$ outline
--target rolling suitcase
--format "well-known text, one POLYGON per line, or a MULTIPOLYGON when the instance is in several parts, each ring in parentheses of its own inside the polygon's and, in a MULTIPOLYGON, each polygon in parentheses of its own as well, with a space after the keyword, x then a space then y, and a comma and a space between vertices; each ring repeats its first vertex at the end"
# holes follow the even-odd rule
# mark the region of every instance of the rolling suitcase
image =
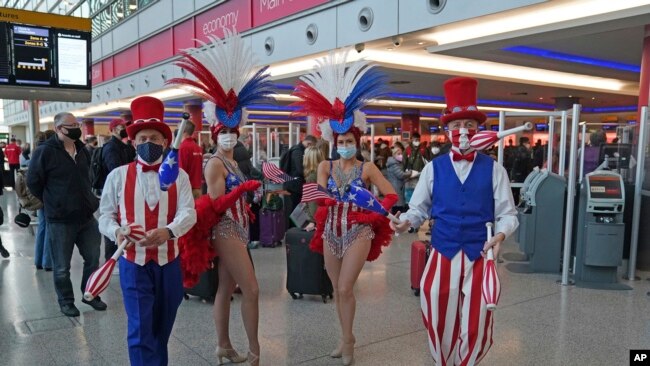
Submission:
POLYGON ((185 300, 189 299, 190 295, 198 297, 204 302, 213 302, 218 288, 218 275, 217 264, 218 260, 216 257, 213 261, 213 267, 207 270, 200 276, 199 281, 194 287, 190 288, 185 288, 185 300))
POLYGON ((274 210, 262 209, 260 212, 260 233, 259 238, 260 244, 264 247, 275 247, 281 244, 285 234, 285 219, 283 210, 274 210))
POLYGON ((328 302, 326 297, 333 298, 333 289, 332 284, 324 268, 324 259, 321 254, 314 252, 309 249, 309 244, 314 232, 307 232, 299 228, 294 228, 287 230, 285 241, 286 246, 287 268, 287 281, 286 286, 287 290, 293 299, 297 299, 302 298, 304 294, 313 295, 320 295, 324 303, 328 302))
POLYGON ((420 295, 420 283, 430 252, 430 245, 428 242, 420 241, 413 241, 411 248, 411 288, 414 292, 415 297, 420 295))

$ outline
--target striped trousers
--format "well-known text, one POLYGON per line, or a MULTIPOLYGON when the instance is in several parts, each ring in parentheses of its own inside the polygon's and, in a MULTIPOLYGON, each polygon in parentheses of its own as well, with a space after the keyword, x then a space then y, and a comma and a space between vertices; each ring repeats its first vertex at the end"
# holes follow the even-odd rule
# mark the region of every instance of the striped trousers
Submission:
POLYGON ((469 260, 462 251, 458 252, 452 260, 448 259, 433 248, 421 281, 421 306, 424 324, 427 330, 429 346, 436 366, 466 366, 478 364, 487 353, 492 344, 493 314, 487 310, 481 289, 484 267, 484 261, 482 257, 474 261, 469 260))

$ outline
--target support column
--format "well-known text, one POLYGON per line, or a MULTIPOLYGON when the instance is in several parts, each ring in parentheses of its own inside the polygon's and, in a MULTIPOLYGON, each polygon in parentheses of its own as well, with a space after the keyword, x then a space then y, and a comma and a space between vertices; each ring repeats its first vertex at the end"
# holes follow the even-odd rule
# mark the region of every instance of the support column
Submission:
POLYGON ((184 105, 184 110, 190 114, 190 121, 195 125, 195 129, 194 133, 192 137, 198 140, 198 136, 200 131, 202 131, 203 127, 202 122, 203 121, 202 104, 198 101, 190 101, 184 105))
POLYGON ((645 25, 645 32, 643 44, 640 73, 640 82, 638 104, 638 109, 637 114, 640 118, 641 114, 641 107, 648 105, 650 94, 650 25, 645 25))
POLYGON ((90 135, 94 135, 94 119, 90 118, 84 118, 82 121, 82 142, 86 137, 90 135))
MULTIPOLYGON (((307 119, 307 134, 309 134, 315 136, 316 138, 320 138, 322 134, 318 125, 318 119, 308 116, 307 119)), ((365 133, 365 130, 361 132, 365 133)))
POLYGON ((420 114, 419 110, 406 110, 402 112, 401 124, 401 128, 402 132, 409 132, 409 136, 416 132, 422 134, 420 130, 420 114))
POLYGON ((29 130, 28 134, 29 134, 27 141, 29 141, 31 145, 32 151, 36 148, 34 141, 34 137, 37 132, 40 131, 40 116, 39 105, 38 101, 30 101, 29 108, 29 130))

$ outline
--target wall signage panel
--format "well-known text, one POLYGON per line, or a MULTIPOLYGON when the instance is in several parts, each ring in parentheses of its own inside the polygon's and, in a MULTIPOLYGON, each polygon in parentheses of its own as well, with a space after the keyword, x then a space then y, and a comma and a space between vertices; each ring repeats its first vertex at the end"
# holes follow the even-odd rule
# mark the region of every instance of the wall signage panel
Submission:
POLYGON ((330 0, 252 0, 252 7, 253 27, 260 26, 317 6, 328 2, 330 0))
POLYGON ((202 13, 194 17, 195 27, 195 34, 196 38, 206 42, 209 41, 207 35, 214 35, 219 37, 223 37, 223 28, 234 29, 238 32, 242 32, 252 28, 251 13, 251 0, 232 0, 224 3, 202 13))

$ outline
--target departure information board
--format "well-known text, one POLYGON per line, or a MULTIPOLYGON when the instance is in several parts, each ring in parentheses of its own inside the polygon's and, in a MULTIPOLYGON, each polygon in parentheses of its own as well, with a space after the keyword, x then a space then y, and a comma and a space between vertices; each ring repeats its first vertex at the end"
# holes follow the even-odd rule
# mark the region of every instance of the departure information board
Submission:
POLYGON ((49 100, 87 102, 91 100, 91 44, 90 21, 86 19, 0 8, 0 52, 0 71, 0 98, 34 100, 49 100))

